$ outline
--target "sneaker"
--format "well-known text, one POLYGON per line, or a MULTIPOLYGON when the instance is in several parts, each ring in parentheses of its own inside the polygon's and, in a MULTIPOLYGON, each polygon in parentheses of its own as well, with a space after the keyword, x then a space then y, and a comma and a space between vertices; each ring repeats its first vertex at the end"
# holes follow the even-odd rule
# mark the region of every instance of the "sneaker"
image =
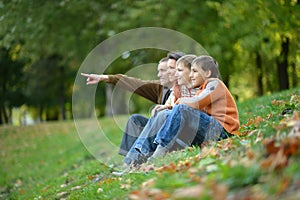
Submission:
POLYGON ((124 169, 120 171, 113 171, 112 174, 117 176, 121 176, 127 173, 131 170, 132 170, 133 167, 131 165, 125 164, 124 164, 122 168, 124 169))
POLYGON ((155 151, 152 156, 147 159, 147 164, 153 163, 154 160, 158 158, 164 157, 168 151, 168 149, 167 148, 160 145, 158 145, 155 151))
POLYGON ((121 171, 113 171, 112 174, 116 176, 121 176, 127 173, 131 170, 130 167, 127 168, 121 171))

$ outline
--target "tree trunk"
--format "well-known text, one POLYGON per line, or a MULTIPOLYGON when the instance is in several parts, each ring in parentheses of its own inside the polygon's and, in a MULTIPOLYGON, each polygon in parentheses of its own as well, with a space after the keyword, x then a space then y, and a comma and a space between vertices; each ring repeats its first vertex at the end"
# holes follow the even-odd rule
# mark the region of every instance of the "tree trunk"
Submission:
POLYGON ((293 61, 291 65, 292 69, 292 87, 296 87, 298 84, 297 74, 296 67, 296 63, 293 61))
POLYGON ((43 112, 44 108, 43 110, 43 105, 40 105, 39 110, 39 118, 41 123, 43 120, 43 112))
POLYGON ((112 116, 116 114, 126 114, 127 110, 128 112, 128 107, 125 102, 125 93, 123 90, 119 89, 114 90, 114 86, 110 84, 106 84, 106 110, 105 115, 108 116, 112 116))
POLYGON ((283 36, 282 39, 281 47, 281 51, 279 56, 277 60, 277 67, 279 82, 279 88, 280 90, 289 89, 289 83, 287 70, 288 66, 288 62, 289 38, 285 36, 283 36))
POLYGON ((110 84, 106 84, 106 103, 105 116, 112 116, 112 107, 111 102, 113 87, 114 86, 110 84))
POLYGON ((6 123, 4 124, 8 124, 9 121, 7 113, 4 105, 1 105, 1 110, 3 118, 4 119, 3 124, 6 123))
POLYGON ((0 125, 4 124, 3 123, 2 116, 2 108, 0 106, 0 125))
POLYGON ((256 59, 257 75, 257 94, 258 96, 262 96, 263 94, 263 82, 262 80, 263 76, 262 63, 261 56, 258 51, 257 53, 256 51, 256 59))
POLYGON ((64 67, 62 67, 64 66, 60 67, 60 76, 61 74, 60 81, 61 81, 60 88, 60 93, 61 91, 60 98, 60 107, 62 120, 65 120, 66 118, 65 102, 65 83, 64 78, 65 74, 64 71, 64 67))

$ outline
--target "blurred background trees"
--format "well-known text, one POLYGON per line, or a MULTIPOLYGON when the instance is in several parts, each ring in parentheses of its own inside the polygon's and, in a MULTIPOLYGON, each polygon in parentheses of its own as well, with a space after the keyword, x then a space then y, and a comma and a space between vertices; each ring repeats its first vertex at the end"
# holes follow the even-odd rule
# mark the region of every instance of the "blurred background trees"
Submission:
MULTIPOLYGON (((184 2, 171 0, 160 1, 156 0, 135 1, 131 0, 122 1, 106 0, 73 1, 69 0, 41 1, 37 0, 2 0, 0 4, 0 98, 0 123, 12 123, 12 110, 26 105, 37 121, 71 119, 72 86, 78 69, 84 59, 91 50, 104 40, 120 32, 139 27, 162 27, 179 31, 193 38, 205 48, 207 52, 218 60, 223 80, 238 100, 243 100, 277 91, 299 86, 300 66, 299 62, 300 0, 247 0, 243 1, 235 0, 205 0, 201 1, 189 0, 184 2)), ((167 52, 144 49, 129 53, 125 56, 121 56, 108 68, 107 73, 125 73, 137 65, 157 62, 161 57, 165 56, 167 52)), ((106 107, 105 88, 110 88, 103 84, 99 84, 97 91, 96 104, 99 116, 104 116, 106 107)), ((152 103, 134 96, 131 112, 147 111, 146 107, 152 103)), ((155 73, 148 76, 152 79, 156 75, 155 73)))

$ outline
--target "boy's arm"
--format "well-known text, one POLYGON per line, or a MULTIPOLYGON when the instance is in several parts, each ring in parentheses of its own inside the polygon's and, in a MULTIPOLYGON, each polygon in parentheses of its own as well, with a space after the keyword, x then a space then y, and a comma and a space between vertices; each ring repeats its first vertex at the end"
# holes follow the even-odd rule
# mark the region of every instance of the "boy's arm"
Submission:
MULTIPOLYGON (((219 84, 219 82, 215 79, 210 81, 209 81, 206 86, 201 92, 201 93, 193 97, 188 97, 180 98, 179 103, 185 104, 193 108, 197 109, 201 109, 207 106, 213 102, 216 98, 217 100, 215 93, 216 95, 216 90, 219 84), (211 96, 213 92, 214 94, 214 98, 213 100, 211 96)), ((224 94, 224 93, 219 93, 217 96, 225 95, 224 94)))

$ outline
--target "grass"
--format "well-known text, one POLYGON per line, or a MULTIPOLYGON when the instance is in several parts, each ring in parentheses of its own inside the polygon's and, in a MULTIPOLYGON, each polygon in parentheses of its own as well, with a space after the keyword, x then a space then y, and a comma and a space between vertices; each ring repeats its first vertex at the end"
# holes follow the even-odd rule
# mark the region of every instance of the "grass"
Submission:
MULTIPOLYGON (((103 118, 98 121, 104 133, 104 137, 99 136, 99 130, 88 120, 81 120, 80 124, 87 129, 89 142, 95 142, 85 146, 80 139, 73 121, 65 122, 44 123, 32 126, 18 127, 4 126, 0 128, 0 199, 147 199, 246 199, 296 199, 300 192, 300 144, 299 139, 288 137, 291 128, 297 118, 292 112, 296 110, 300 113, 300 89, 295 89, 258 98, 238 104, 241 122, 240 136, 235 137, 219 142, 213 142, 202 147, 194 147, 170 153, 163 159, 157 160, 153 166, 143 166, 137 171, 118 177, 112 176, 113 164, 106 165, 101 162, 105 158, 116 157, 110 147, 118 145, 128 116, 120 116, 116 119, 110 118, 103 118)), ((84 133, 80 133, 80 137, 85 137, 84 133)))

